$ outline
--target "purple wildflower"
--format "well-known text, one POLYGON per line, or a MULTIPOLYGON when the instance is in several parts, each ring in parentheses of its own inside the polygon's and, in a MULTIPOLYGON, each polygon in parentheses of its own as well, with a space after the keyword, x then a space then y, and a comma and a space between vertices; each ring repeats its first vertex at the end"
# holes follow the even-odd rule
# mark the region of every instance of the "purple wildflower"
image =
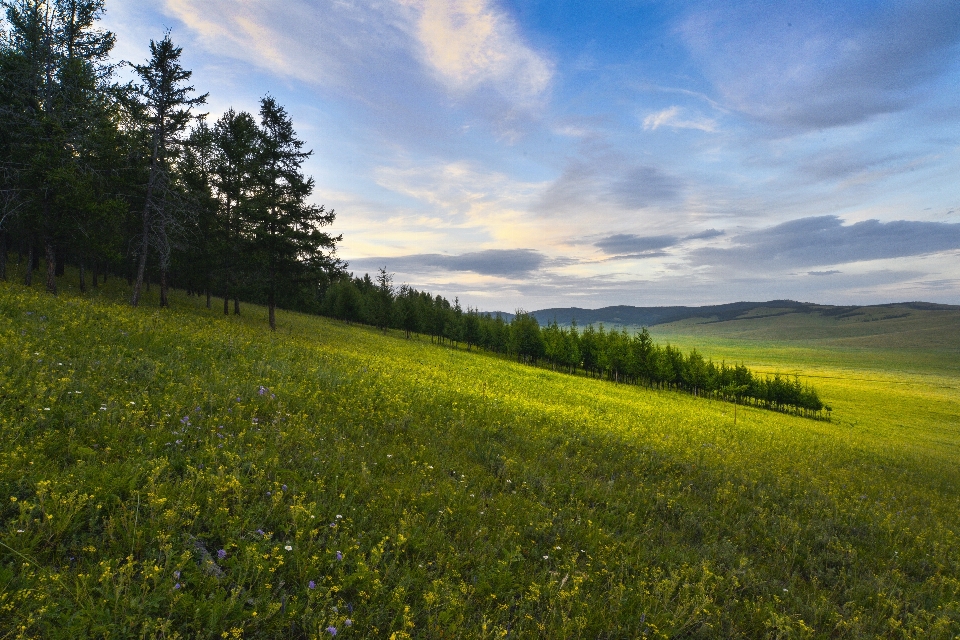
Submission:
POLYGON ((267 391, 267 390, 264 386, 260 386, 258 390, 258 395, 263 396, 267 391))
POLYGON ((265 534, 265 532, 261 529, 257 529, 256 533, 260 535, 260 536, 264 536, 265 534))
POLYGON ((181 571, 180 570, 176 570, 174 573, 174 575, 175 579, 179 579, 181 575, 181 571))
POLYGON ((343 556, 342 552, 338 550, 336 553, 336 558, 338 561, 342 561, 343 560, 343 556))
POLYGON ((311 589, 311 590, 316 588, 316 584, 312 579, 308 584, 308 588, 311 589))
POLYGON ((180 420, 182 424, 186 424, 189 423, 189 416, 185 416, 180 420))
POLYGON ((222 560, 226 558, 227 554, 227 552, 223 549, 221 549, 217 551, 217 555, 220 560, 222 560))
POLYGON ((271 394, 271 399, 276 399, 276 395, 275 394, 271 394))
POLYGON ((255 417, 252 420, 253 423, 256 424, 259 422, 259 419, 255 417))
POLYGON ((328 626, 326 630, 331 636, 335 636, 337 633, 337 629, 332 626, 328 626))
POLYGON ((286 491, 288 488, 286 484, 283 484, 282 486, 282 490, 286 491))
POLYGON ((173 588, 174 590, 178 590, 181 588, 181 584, 179 582, 175 584, 173 588))
POLYGON ((352 620, 348 618, 348 619, 345 620, 344 624, 347 628, 348 627, 352 626, 352 620))

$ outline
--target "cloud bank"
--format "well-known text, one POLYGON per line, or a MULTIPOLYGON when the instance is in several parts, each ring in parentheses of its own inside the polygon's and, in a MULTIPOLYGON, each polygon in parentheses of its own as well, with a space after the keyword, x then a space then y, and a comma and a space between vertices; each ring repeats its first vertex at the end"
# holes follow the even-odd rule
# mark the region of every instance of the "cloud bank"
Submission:
POLYGON ((707 240, 725 235, 724 231, 719 231, 715 229, 709 229, 702 232, 681 237, 673 235, 641 236, 633 234, 617 234, 606 237, 594 243, 594 246, 600 249, 607 254, 627 254, 631 256, 646 257, 664 255, 664 249, 674 247, 693 240, 707 240))
POLYGON ((877 220, 868 220, 845 226, 838 216, 819 216, 798 219, 768 228, 739 235, 732 239, 733 245, 725 248, 705 247, 691 253, 692 263, 699 265, 720 266, 748 270, 759 268, 789 269, 852 263, 865 261, 919 256, 960 249, 960 224, 916 221, 896 221, 884 223, 877 220))
POLYGON ((366 258, 354 261, 350 265, 351 269, 372 270, 385 266, 388 271, 397 271, 410 274, 419 274, 428 273, 436 270, 473 272, 480 275, 513 278, 523 277, 537 271, 544 264, 545 256, 537 251, 526 249, 492 249, 455 255, 429 254, 418 254, 392 257, 366 258))

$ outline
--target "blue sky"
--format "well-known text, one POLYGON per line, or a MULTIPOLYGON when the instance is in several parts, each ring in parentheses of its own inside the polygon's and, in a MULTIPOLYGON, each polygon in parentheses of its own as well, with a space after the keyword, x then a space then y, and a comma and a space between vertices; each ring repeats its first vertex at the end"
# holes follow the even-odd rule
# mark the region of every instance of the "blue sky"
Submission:
POLYGON ((960 304, 960 4, 956 0, 812 2, 489 0, 108 0, 105 24, 118 34, 117 56, 136 62, 146 57, 148 42, 170 28, 200 91, 209 93, 212 118, 230 106, 255 112, 260 95, 272 94, 288 107, 300 135, 315 152, 306 168, 317 180, 316 201, 336 209, 341 255, 358 274, 384 266, 404 282, 485 310, 571 306, 704 304, 782 298, 837 304, 921 300, 960 304))

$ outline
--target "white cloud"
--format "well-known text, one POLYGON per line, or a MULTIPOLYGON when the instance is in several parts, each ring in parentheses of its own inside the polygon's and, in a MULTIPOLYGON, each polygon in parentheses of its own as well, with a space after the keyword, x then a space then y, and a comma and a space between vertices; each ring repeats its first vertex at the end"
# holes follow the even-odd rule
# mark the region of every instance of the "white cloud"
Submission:
POLYGON ((373 78, 389 84, 404 76, 410 81, 411 67, 421 67, 447 91, 461 96, 488 87, 515 106, 531 107, 547 93, 553 74, 553 64, 525 44, 511 17, 485 0, 393 0, 377 2, 285 0, 281 11, 269 0, 165 0, 165 11, 185 24, 209 51, 243 61, 271 72, 312 84, 334 86, 349 93, 373 78))
POLYGON ((421 166, 382 166, 375 171, 375 180, 379 186, 423 203, 427 209, 440 215, 444 226, 472 231, 468 236, 461 236, 460 246, 446 249, 469 250, 480 248, 524 248, 532 244, 542 245, 544 239, 543 230, 526 212, 530 204, 545 185, 519 181, 499 172, 479 169, 468 162, 461 161, 421 166))
POLYGON ((655 130, 662 126, 680 129, 694 129, 708 132, 712 132, 716 131, 716 121, 711 119, 703 118, 685 120, 681 118, 681 109, 677 106, 672 106, 661 111, 647 115, 643 120, 643 126, 645 130, 655 130))
POLYGON ((459 93, 474 90, 486 84, 492 85, 499 93, 520 103, 526 103, 536 100, 548 89, 553 73, 552 64, 525 44, 512 20, 486 0, 400 0, 403 4, 414 9, 416 16, 415 34, 420 46, 423 59, 449 89, 459 93))
POLYGON ((164 11, 184 24, 208 52, 245 62, 257 68, 303 82, 349 89, 357 74, 355 69, 379 65, 378 61, 389 57, 402 58, 397 51, 409 46, 409 38, 397 26, 398 16, 389 13, 398 13, 393 2, 386 5, 353 2, 349 0, 314 2, 307 0, 283 0, 282 9, 269 0, 164 0, 164 11))

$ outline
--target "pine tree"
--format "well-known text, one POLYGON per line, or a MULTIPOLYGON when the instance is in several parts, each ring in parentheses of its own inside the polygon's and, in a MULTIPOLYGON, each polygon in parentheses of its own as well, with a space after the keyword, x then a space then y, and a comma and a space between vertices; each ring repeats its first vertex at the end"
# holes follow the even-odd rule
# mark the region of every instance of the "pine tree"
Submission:
POLYGON ((386 267, 382 267, 378 270, 375 282, 376 286, 372 293, 372 314, 375 325, 383 331, 389 326, 391 318, 394 299, 393 279, 393 275, 387 272, 386 267))
POLYGON ((211 308, 211 294, 220 241, 218 210, 218 203, 213 193, 212 180, 216 149, 214 132, 202 118, 191 132, 184 149, 177 173, 187 200, 193 208, 195 215, 190 216, 188 234, 189 240, 180 256, 182 263, 178 271, 185 277, 187 286, 194 291, 200 290, 206 293, 206 307, 211 308))
POLYGON ((234 297, 234 313, 239 314, 238 287, 241 281, 245 264, 244 258, 248 233, 246 217, 255 188, 254 178, 260 135, 255 119, 248 112, 237 112, 231 108, 213 126, 214 156, 212 164, 211 183, 215 191, 217 202, 219 269, 224 301, 224 315, 229 314, 229 301, 232 290, 234 297))
POLYGON ((303 151, 303 142, 298 139, 287 111, 270 96, 261 100, 260 142, 257 155, 255 182, 256 191, 248 216, 252 237, 252 248, 261 272, 260 283, 267 299, 270 329, 276 330, 275 308, 280 295, 295 295, 298 288, 309 283, 315 287, 324 271, 337 268, 339 264, 335 257, 335 244, 342 239, 321 231, 321 227, 333 224, 335 212, 307 203, 314 190, 314 180, 302 173, 302 164, 313 152, 303 151))
POLYGON ((142 126, 149 135, 149 163, 141 222, 141 234, 136 277, 131 303, 133 307, 139 304, 148 255, 152 246, 157 251, 161 270, 161 304, 165 299, 166 275, 169 264, 170 248, 169 233, 176 220, 172 217, 170 204, 172 177, 172 163, 184 140, 184 134, 195 116, 191 108, 205 103, 207 95, 189 97, 194 88, 185 84, 193 74, 178 63, 183 50, 173 44, 168 32, 160 42, 150 41, 151 58, 147 64, 134 66, 143 83, 135 89, 142 104, 143 119, 142 126))

